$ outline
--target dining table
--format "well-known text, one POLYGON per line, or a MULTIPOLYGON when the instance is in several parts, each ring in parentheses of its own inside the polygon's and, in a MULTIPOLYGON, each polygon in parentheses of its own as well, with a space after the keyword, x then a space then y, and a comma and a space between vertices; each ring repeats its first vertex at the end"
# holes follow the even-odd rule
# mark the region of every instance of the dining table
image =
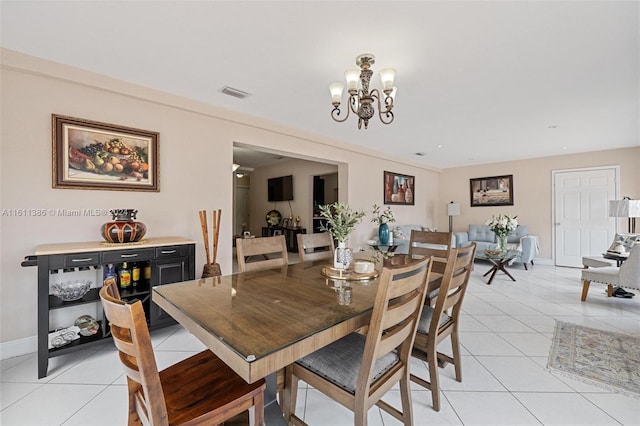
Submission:
MULTIPOLYGON (((227 364, 240 376, 250 384, 264 377, 268 383, 265 393, 265 424, 270 425, 285 425, 284 419, 276 398, 277 392, 276 373, 297 360, 343 337, 368 325, 378 288, 379 274, 373 273, 367 279, 347 274, 338 278, 329 272, 331 267, 326 260, 294 264, 272 269, 239 273, 153 287, 152 300, 227 364), (351 293, 347 304, 339 294, 347 287, 351 293)), ((392 267, 412 261, 408 256, 400 255, 377 263, 375 271, 381 271, 382 265, 392 267)), ((431 285, 437 285, 440 274, 431 274, 431 285)))

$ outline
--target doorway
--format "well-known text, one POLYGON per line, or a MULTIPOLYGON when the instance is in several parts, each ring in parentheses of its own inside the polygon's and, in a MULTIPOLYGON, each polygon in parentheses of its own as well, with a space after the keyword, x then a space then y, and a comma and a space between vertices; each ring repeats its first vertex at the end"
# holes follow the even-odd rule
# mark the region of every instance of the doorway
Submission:
POLYGON ((319 206, 327 204, 331 204, 338 201, 338 173, 334 173, 330 174, 313 176, 313 233, 322 232, 321 227, 324 220, 320 216, 319 206))
POLYGON ((614 237, 616 230, 616 220, 608 215, 609 200, 615 200, 619 191, 618 184, 620 171, 618 166, 559 171, 553 171, 554 213, 554 236, 555 266, 582 267, 582 256, 600 256, 607 248, 614 237))

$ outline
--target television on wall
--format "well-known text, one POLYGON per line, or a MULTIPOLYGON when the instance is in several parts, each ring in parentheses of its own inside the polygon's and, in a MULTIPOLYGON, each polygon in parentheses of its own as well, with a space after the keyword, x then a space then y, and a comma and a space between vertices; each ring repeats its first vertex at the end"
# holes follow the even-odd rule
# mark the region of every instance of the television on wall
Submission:
POLYGON ((293 200, 293 180, 292 175, 288 175, 290 176, 285 176, 273 178, 268 178, 268 201, 271 202, 284 201, 288 201, 293 200))

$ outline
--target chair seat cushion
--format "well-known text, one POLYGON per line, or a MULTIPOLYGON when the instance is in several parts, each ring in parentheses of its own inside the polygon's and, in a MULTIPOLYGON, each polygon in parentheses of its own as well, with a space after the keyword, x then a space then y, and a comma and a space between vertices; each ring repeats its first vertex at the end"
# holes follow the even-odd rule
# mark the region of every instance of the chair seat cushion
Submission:
MULTIPOLYGON (((365 345, 366 337, 358 333, 352 333, 337 341, 297 361, 301 365, 351 393, 355 393, 356 385, 365 345)), ((374 368, 374 381, 396 364, 400 359, 394 351, 383 356, 376 361, 374 368)))
POLYGON ((620 278, 619 276, 620 268, 612 266, 610 267, 603 267, 591 269, 586 269, 582 270, 582 280, 599 282, 603 283, 616 285, 620 283, 620 278))
MULTIPOLYGON (((418 324, 417 333, 428 334, 431 321, 433 316, 434 308, 430 306, 424 306, 419 323, 418 324)), ((440 327, 447 323, 452 318, 444 311, 440 319, 439 327, 440 327)))

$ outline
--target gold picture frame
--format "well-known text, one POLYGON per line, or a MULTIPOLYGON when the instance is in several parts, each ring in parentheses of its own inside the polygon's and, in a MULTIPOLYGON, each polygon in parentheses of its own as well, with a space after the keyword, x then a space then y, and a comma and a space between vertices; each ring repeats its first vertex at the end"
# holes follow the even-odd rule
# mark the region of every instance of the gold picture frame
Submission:
POLYGON ((155 132, 67 116, 52 114, 52 129, 53 163, 52 172, 53 188, 137 191, 159 191, 159 133, 155 132))

